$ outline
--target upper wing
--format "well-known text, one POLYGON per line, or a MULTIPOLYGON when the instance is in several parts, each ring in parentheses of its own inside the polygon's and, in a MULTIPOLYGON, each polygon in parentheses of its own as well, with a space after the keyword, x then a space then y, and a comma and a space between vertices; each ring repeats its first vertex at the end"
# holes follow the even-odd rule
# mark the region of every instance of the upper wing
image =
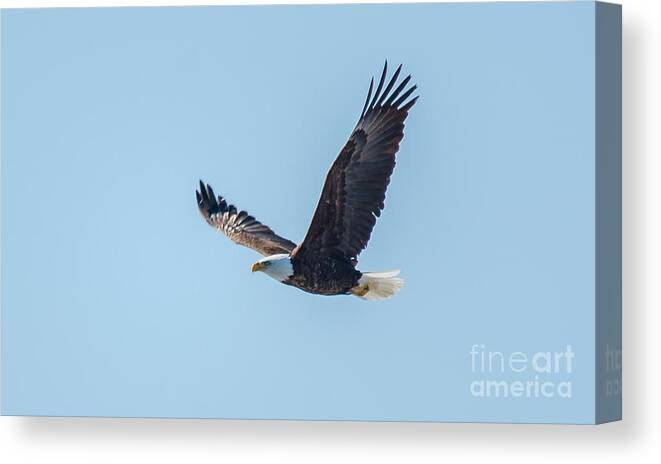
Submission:
POLYGON ((413 86, 405 90, 411 78, 410 74, 393 90, 401 69, 400 65, 382 92, 387 72, 386 62, 376 91, 371 101, 374 80, 371 81, 366 101, 360 118, 348 141, 327 173, 323 190, 311 223, 304 240, 293 254, 299 258, 312 251, 334 256, 341 259, 355 260, 359 253, 366 247, 377 218, 384 207, 385 192, 395 165, 395 157, 402 139, 405 119, 418 97, 407 100, 417 87, 413 86))
POLYGON ((244 211, 238 211, 234 205, 229 204, 220 196, 216 197, 211 187, 207 183, 206 187, 200 180, 200 191, 196 191, 197 204, 201 214, 208 224, 223 233, 235 243, 251 248, 266 256, 284 253, 289 253, 297 246, 292 242, 277 235, 268 227, 261 223, 244 211))

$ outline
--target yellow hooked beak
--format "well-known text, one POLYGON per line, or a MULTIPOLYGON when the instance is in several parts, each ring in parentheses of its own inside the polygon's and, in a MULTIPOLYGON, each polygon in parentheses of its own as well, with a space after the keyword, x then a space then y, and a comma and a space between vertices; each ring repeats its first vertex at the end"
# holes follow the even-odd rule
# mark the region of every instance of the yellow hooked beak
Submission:
POLYGON ((261 270, 264 268, 265 264, 262 262, 257 262, 252 265, 251 270, 252 272, 256 272, 261 270))

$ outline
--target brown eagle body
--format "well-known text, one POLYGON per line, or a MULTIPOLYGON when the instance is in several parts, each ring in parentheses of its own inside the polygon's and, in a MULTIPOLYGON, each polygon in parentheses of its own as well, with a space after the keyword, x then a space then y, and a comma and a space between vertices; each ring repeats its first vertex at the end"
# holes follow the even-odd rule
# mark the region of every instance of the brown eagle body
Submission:
POLYGON ((347 294, 358 285, 362 273, 355 268, 355 264, 345 259, 337 259, 321 253, 317 253, 307 256, 306 260, 292 259, 294 274, 282 283, 293 286, 310 293, 329 296, 347 294))
POLYGON ((405 119, 418 97, 409 98, 417 86, 406 88, 411 78, 410 74, 394 89, 401 69, 400 65, 384 88, 387 72, 387 62, 372 98, 374 80, 372 80, 360 118, 350 137, 328 172, 317 207, 304 240, 298 245, 278 235, 244 211, 239 211, 220 196, 216 197, 211 187, 200 182, 200 190, 196 192, 198 208, 206 221, 236 243, 249 247, 267 257, 253 265, 253 271, 260 270, 284 283, 313 294, 328 295, 352 294, 368 299, 386 299, 400 289, 404 281, 395 277, 399 271, 380 273, 362 273, 356 269, 357 257, 367 245, 377 218, 384 207, 385 193, 395 165, 395 157, 402 139, 405 119))

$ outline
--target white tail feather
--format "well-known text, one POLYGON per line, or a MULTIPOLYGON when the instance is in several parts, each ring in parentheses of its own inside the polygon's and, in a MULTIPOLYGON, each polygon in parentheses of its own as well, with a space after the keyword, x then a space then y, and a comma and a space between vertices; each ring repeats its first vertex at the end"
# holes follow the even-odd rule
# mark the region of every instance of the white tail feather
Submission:
POLYGON ((384 300, 389 298, 399 291, 404 286, 404 279, 397 277, 401 271, 397 270, 378 272, 366 272, 362 274, 357 286, 350 290, 352 294, 366 300, 384 300))

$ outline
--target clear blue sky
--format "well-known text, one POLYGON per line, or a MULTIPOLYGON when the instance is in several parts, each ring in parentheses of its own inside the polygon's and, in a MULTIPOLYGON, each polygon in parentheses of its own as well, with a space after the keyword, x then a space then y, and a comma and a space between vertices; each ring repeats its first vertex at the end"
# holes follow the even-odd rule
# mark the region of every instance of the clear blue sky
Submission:
POLYGON ((594 100, 592 3, 117 9, 51 9, 2 11, 2 407, 5 414, 420 420, 584 420, 593 405, 591 364, 593 360, 592 319, 594 100), (327 170, 359 116, 371 74, 379 74, 384 58, 414 75, 421 97, 411 113, 382 216, 359 266, 363 270, 401 269, 407 286, 388 302, 370 303, 351 297, 326 298, 306 294, 249 271, 258 254, 231 243, 202 222, 195 204, 196 181, 201 177, 230 200, 295 242, 304 236, 327 170), (477 401, 469 395, 471 345, 478 343, 502 351, 558 350, 570 342, 577 354, 572 401, 477 401))

